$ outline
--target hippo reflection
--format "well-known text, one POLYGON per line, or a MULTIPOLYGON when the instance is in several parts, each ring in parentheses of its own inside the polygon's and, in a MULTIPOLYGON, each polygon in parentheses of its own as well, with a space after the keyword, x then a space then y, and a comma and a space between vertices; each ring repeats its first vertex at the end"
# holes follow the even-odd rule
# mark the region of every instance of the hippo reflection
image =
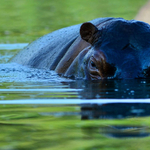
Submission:
POLYGON ((40 38, 28 46, 20 52, 17 56, 12 59, 12 63, 13 62, 19 63, 23 65, 27 65, 31 67, 48 69, 53 70, 65 77, 72 77, 85 79, 90 80, 104 79, 119 78, 123 79, 126 78, 146 78, 150 76, 150 65, 149 61, 150 57, 150 25, 146 23, 134 20, 129 21, 121 18, 99 18, 89 22, 61 29, 46 35, 40 38))
MULTIPOLYGON (((150 116, 150 104, 148 103, 121 103, 121 101, 120 99, 120 103, 107 103, 107 98, 106 100, 106 104, 89 104, 82 104, 81 107, 81 119, 83 120, 108 119, 121 119, 126 118, 141 117, 143 119, 142 117, 148 116, 150 116)), ((150 136, 150 131, 148 126, 142 125, 141 127, 140 123, 133 123, 132 125, 122 124, 105 125, 104 127, 98 126, 88 127, 88 131, 87 129, 86 132, 90 132, 88 134, 92 135, 92 132, 97 132, 97 130, 101 133, 107 136, 118 138, 126 138, 141 137, 139 138, 150 136)))

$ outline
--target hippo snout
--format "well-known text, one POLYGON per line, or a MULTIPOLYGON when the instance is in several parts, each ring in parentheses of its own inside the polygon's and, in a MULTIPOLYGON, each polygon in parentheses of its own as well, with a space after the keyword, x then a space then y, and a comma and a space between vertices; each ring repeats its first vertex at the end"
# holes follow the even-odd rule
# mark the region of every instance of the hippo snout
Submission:
POLYGON ((104 53, 100 51, 96 51, 90 58, 88 63, 88 67, 89 73, 91 77, 91 79, 103 79, 110 78, 114 77, 116 72, 116 68, 113 64, 109 64, 107 61, 106 57, 104 53))
POLYGON ((13 62, 20 63, 20 64, 42 69, 48 69, 53 70, 60 75, 64 77, 72 77, 76 79, 85 79, 89 80, 106 79, 123 79, 146 78, 150 78, 150 25, 146 23, 140 21, 132 20, 126 20, 122 18, 113 18, 110 17, 106 18, 98 18, 94 20, 77 25, 65 28, 55 31, 40 38, 28 46, 24 49, 15 57, 10 61, 13 62))

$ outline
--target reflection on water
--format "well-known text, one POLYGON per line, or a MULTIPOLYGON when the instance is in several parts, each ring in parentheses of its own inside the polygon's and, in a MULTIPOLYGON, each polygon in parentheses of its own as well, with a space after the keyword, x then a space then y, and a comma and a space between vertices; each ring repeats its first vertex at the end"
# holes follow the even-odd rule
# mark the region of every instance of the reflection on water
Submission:
POLYGON ((150 129, 148 127, 144 126, 110 126, 106 127, 100 128, 100 130, 104 135, 116 138, 134 138, 138 137, 139 138, 146 137, 150 135, 150 129))
POLYGON ((142 103, 112 103, 99 105, 97 104, 83 104, 81 108, 82 119, 112 119, 116 118, 121 119, 127 117, 137 117, 150 116, 150 103, 145 103, 145 104, 141 102, 142 103))
POLYGON ((121 99, 126 98, 124 99, 131 98, 149 98, 150 96, 150 80, 148 79, 138 79, 132 80, 128 79, 130 80, 103 80, 98 82, 96 81, 91 82, 85 81, 77 81, 69 84, 72 89, 75 85, 76 88, 81 88, 83 89, 79 94, 81 99, 82 98, 90 99, 105 98, 117 98, 121 99))

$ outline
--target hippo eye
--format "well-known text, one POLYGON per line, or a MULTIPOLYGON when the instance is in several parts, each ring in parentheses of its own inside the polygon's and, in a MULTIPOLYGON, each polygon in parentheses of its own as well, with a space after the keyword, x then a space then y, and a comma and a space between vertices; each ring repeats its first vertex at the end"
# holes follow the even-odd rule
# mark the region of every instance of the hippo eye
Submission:
POLYGON ((97 70, 97 67, 95 63, 91 60, 90 63, 92 67, 92 68, 96 68, 97 70))

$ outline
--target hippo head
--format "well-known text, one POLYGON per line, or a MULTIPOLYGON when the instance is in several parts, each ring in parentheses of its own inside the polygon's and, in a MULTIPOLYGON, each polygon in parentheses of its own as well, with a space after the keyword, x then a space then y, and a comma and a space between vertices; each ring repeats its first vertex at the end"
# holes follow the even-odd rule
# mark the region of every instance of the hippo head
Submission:
MULTIPOLYGON (((78 67, 78 71, 74 72, 76 77, 84 77, 91 80, 98 79, 106 79, 117 78, 121 79, 132 78, 146 78, 150 76, 150 26, 143 22, 133 20, 129 21, 119 18, 103 23, 96 27, 96 26, 89 22, 82 24, 80 30, 80 34, 82 39, 87 42, 91 45, 80 52, 78 56, 73 63, 74 67, 78 67)), ((66 74, 70 73, 70 68, 68 73, 67 71, 66 74)))

